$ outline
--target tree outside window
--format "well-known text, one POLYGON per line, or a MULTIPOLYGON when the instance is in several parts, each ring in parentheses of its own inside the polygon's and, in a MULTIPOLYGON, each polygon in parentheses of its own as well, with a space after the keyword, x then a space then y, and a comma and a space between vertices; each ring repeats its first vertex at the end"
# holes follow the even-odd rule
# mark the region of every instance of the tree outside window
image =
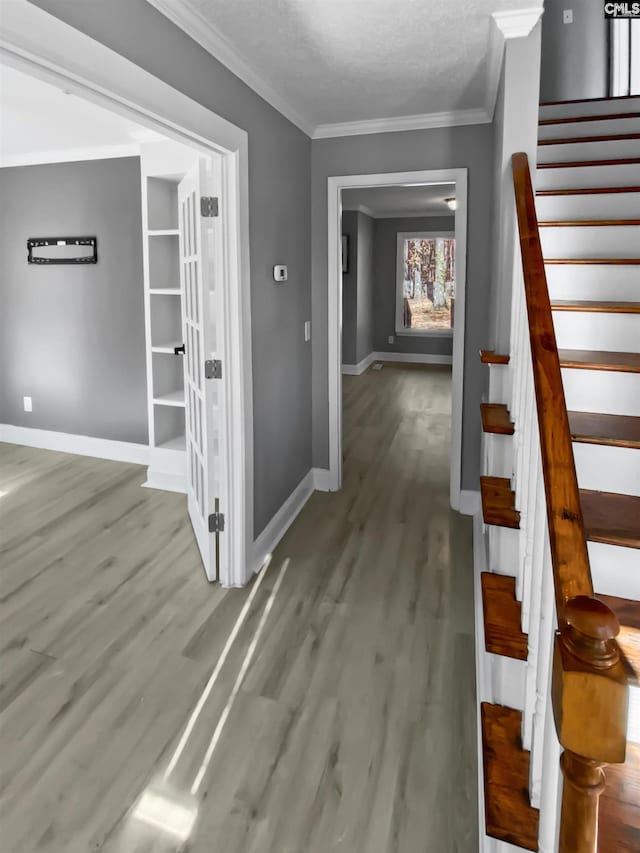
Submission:
POLYGON ((404 239, 403 325, 405 329, 418 330, 450 330, 453 326, 455 291, 455 239, 446 237, 404 239))

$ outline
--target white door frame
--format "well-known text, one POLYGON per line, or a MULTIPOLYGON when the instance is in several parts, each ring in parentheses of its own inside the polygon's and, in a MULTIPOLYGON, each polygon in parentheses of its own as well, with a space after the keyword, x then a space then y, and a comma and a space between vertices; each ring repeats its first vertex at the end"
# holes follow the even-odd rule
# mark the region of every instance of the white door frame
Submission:
POLYGON ((229 537, 229 570, 219 579, 224 586, 243 586, 253 575, 253 431, 249 248, 248 139, 247 133, 88 36, 24 0, 3 3, 0 19, 0 61, 70 92, 208 154, 222 155, 222 191, 221 206, 225 263, 228 274, 228 296, 224 321, 227 332, 223 365, 229 379, 225 384, 229 390, 227 402, 228 456, 230 491, 225 521, 229 537))
POLYGON ((464 354, 467 226, 467 168, 443 169, 361 175, 333 176, 328 178, 328 382, 329 404, 329 489, 338 490, 342 483, 342 376, 341 372, 342 310, 341 215, 341 190, 346 189, 381 186, 392 186, 413 183, 440 183, 455 182, 457 205, 455 220, 456 258, 456 306, 453 339, 452 396, 452 427, 450 495, 451 506, 456 510, 460 509, 464 354))

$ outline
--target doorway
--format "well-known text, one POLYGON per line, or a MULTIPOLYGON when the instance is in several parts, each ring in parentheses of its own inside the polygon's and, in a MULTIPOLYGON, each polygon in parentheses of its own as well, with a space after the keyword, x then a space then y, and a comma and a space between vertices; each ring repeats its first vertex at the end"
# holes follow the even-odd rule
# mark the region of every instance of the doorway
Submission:
POLYGON ((452 423, 450 473, 450 505, 455 510, 460 509, 461 486, 462 422, 464 353, 467 212, 467 169, 449 169, 363 175, 328 177, 328 366, 329 388, 329 488, 336 491, 342 486, 342 384, 343 284, 342 193, 348 190, 379 187, 411 187, 452 184, 456 189, 450 196, 455 197, 455 225, 452 238, 455 242, 455 320, 452 331, 452 423))
POLYGON ((220 360, 226 381, 222 385, 224 397, 217 409, 228 439, 223 462, 228 483, 227 506, 219 508, 224 514, 224 529, 215 523, 206 533, 213 538, 224 534, 227 558, 221 566, 219 578, 223 586, 243 586, 253 574, 253 422, 252 411, 248 220, 248 142, 246 132, 208 110, 92 39, 28 3, 14 3, 3 10, 3 27, 0 56, 3 63, 56 86, 192 148, 219 164, 219 257, 223 258, 226 295, 221 323, 225 331, 220 360))

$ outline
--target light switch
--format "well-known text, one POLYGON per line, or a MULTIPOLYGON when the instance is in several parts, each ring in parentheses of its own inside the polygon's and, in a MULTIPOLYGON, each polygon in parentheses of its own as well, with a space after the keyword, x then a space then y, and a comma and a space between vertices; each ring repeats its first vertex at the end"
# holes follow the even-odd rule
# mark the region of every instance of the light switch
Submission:
POLYGON ((394 336, 388 336, 388 342, 389 344, 393 344, 394 342, 394 336))
POLYGON ((276 265, 273 269, 273 277, 276 282, 282 282, 287 281, 288 275, 288 270, 286 265, 276 265))
POLYGON ((310 341, 311 337, 311 322, 309 321, 305 321, 304 326, 304 336, 305 342, 306 342, 310 341))
POLYGON ((573 23, 573 13, 572 9, 568 9, 563 11, 563 23, 565 24, 569 24, 573 23))
POLYGON ((24 405, 24 411, 27 412, 31 412, 33 411, 32 404, 32 397, 28 396, 23 397, 24 405))

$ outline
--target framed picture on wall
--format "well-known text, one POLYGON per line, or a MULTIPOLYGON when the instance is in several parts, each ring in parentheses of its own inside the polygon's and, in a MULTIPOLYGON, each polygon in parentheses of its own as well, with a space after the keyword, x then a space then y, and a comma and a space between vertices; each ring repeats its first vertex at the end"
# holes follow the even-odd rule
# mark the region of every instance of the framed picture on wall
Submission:
POLYGON ((342 273, 349 273, 349 237, 346 235, 342 235, 342 273))

